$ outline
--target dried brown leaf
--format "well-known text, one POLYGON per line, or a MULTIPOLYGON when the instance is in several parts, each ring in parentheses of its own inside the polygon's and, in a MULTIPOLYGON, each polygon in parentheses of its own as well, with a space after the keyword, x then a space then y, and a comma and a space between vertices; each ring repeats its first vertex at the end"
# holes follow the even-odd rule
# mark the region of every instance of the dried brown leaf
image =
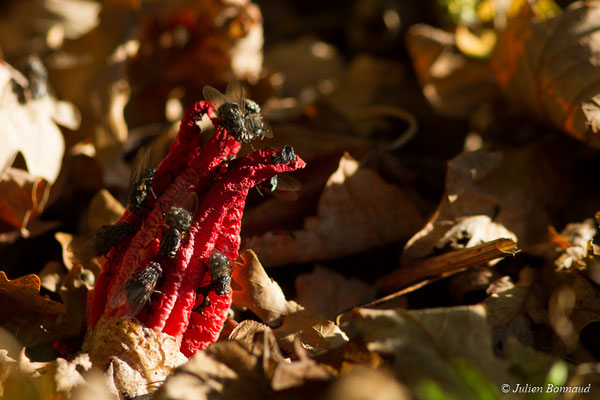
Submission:
POLYGON ((452 395, 458 398, 466 398, 465 388, 457 382, 451 362, 459 358, 465 360, 482 371, 488 378, 497 383, 511 383, 513 380, 508 372, 508 364, 494 356, 490 332, 486 319, 486 312, 483 305, 408 311, 404 310, 381 310, 355 309, 354 320, 358 333, 366 343, 369 350, 392 357, 394 371, 401 381, 412 387, 426 377, 441 385, 446 395, 452 395))
MULTIPOLYGON (((533 347, 535 344, 535 339, 531 320, 525 311, 531 286, 534 282, 520 282, 516 285, 511 282, 509 277, 504 277, 497 281, 488 289, 490 296, 485 300, 484 304, 488 311, 488 320, 493 331, 494 339, 497 348, 504 348, 504 344, 509 337, 514 337, 518 339, 520 343, 533 347)), ((546 314, 543 309, 541 315, 546 314)))
POLYGON ((47 93, 38 98, 32 98, 28 91, 29 82, 23 76, 4 62, 0 67, 0 90, 1 94, 0 121, 0 136, 4 142, 0 152, 0 172, 2 176, 12 164, 17 154, 21 153, 26 163, 26 169, 32 177, 45 179, 50 184, 54 182, 60 170, 64 149, 64 138, 55 122, 60 116, 60 123, 72 129, 76 129, 79 124, 77 113, 75 109, 66 103, 60 103, 50 97, 47 93))
POLYGON ((514 337, 526 345, 542 348, 551 353, 562 355, 571 353, 577 348, 581 331, 589 324, 600 320, 600 315, 597 311, 600 306, 600 294, 595 286, 588 280, 577 273, 567 270, 554 270, 553 265, 549 262, 541 274, 530 268, 522 269, 518 283, 514 284, 506 277, 494 283, 488 291, 491 295, 483 302, 489 311, 489 321, 493 329, 496 342, 505 344, 509 337, 514 337), (544 341, 540 341, 539 333, 542 329, 545 333, 544 341))
MULTIPOLYGON (((9 64, 5 63, 0 66, 0 138, 3 144, 0 149, 0 191, 5 194, 0 201, 0 219, 9 226, 18 229, 24 229, 32 219, 42 212, 48 200, 49 190, 56 179, 61 168, 64 150, 64 140, 57 123, 75 129, 79 123, 77 112, 71 104, 58 102, 47 93, 41 93, 33 97, 30 86, 34 84, 28 82, 25 77, 15 70, 9 64)), ((27 235, 27 231, 23 230, 21 235, 27 235)), ((45 81, 36 83, 45 86, 45 81)))
POLYGON ((0 296, 4 305, 1 320, 5 321, 16 316, 21 312, 35 313, 64 314, 66 311, 65 305, 42 297, 39 293, 41 285, 40 278, 33 274, 28 275, 12 280, 8 280, 6 274, 0 270, 0 296))
POLYGON ((39 274, 38 273, 42 287, 52 292, 56 293, 59 289, 63 279, 66 274, 65 267, 60 263, 55 261, 51 261, 47 263, 39 274))
POLYGON ((245 326, 234 332, 235 340, 215 343, 203 351, 197 353, 185 364, 178 368, 155 395, 155 399, 212 399, 216 397, 226 399, 270 399, 281 398, 281 391, 295 389, 302 392, 314 394, 315 384, 327 384, 332 377, 327 369, 302 353, 297 361, 291 361, 281 356, 270 328, 250 321, 244 321, 245 326))
MULTIPOLYGON (((264 354, 264 359, 270 362, 278 362, 284 360, 272 330, 268 326, 252 320, 244 320, 233 330, 229 336, 229 340, 234 340, 241 344, 253 354, 259 356, 264 354)), ((273 372, 267 365, 264 372, 268 375, 273 372)))
POLYGON ((26 236, 30 233, 26 228, 31 220, 40 214, 46 205, 51 185, 49 185, 45 179, 34 177, 26 171, 19 169, 9 168, 4 170, 0 182, 0 192, 4 194, 0 199, 0 220, 6 224, 21 231, 21 235, 26 236))
POLYGON ((417 260, 431 254, 435 248, 460 248, 467 247, 501 238, 510 238, 517 242, 519 248, 524 249, 547 240, 547 227, 550 223, 552 210, 557 210, 564 206, 571 189, 569 185, 571 181, 570 159, 563 150, 570 145, 559 140, 535 142, 529 146, 503 152, 476 151, 463 153, 448 161, 445 184, 445 193, 437 209, 423 228, 408 241, 402 256, 402 266, 409 266, 417 260), (564 162, 558 167, 555 157, 562 157, 564 162))
POLYGON ((348 341, 346 334, 333 322, 327 320, 320 315, 311 313, 304 311, 297 311, 296 313, 283 316, 282 325, 274 330, 275 335, 280 346, 285 351, 292 352, 294 348, 294 343, 298 341, 307 349, 313 352, 320 352, 338 347, 348 341))
POLYGON ((188 362, 176 369, 172 375, 155 395, 156 400, 176 399, 181 400, 198 400, 211 399, 217 396, 224 399, 246 398, 251 399, 266 399, 267 381, 261 370, 258 356, 254 355, 237 341, 228 341, 214 344, 204 351, 198 352, 190 358, 188 362))
POLYGON ((60 244, 62 251, 62 256, 63 262, 67 270, 71 270, 73 266, 74 253, 70 250, 68 248, 73 239, 73 235, 66 233, 60 232, 56 232, 54 236, 56 241, 60 244))
POLYGON ((556 258, 554 262, 557 267, 563 269, 571 269, 575 270, 584 269, 590 264, 595 257, 593 253, 593 247, 589 247, 590 242, 596 234, 597 230, 595 220, 590 218, 580 223, 573 223, 567 224, 560 234, 550 229, 550 239, 547 247, 552 247, 543 253, 549 257, 556 258))
POLYGON ((317 265, 313 272, 308 274, 301 274, 296 278, 295 285, 297 296, 297 302, 303 305, 307 311, 321 315, 327 319, 333 320, 337 314, 352 307, 369 302, 375 298, 376 288, 365 283, 355 278, 346 278, 335 271, 317 265))
MULTIPOLYGON (((0 350, 0 395, 8 399, 14 399, 29 398, 31 391, 35 392, 39 398, 57 399, 68 397, 75 387, 86 384, 81 374, 91 369, 92 365, 87 354, 83 353, 68 361, 62 358, 58 358, 51 362, 31 362, 25 353, 25 348, 21 348, 17 356, 11 355, 19 345, 13 342, 13 351, 0 350)), ((4 331, 0 331, 1 343, 7 344, 15 339, 4 331)))
MULTIPOLYGON (((255 254, 252 250, 244 250, 241 255, 242 262, 237 262, 233 271, 233 305, 240 308, 248 308, 268 324, 277 327, 274 332, 280 347, 288 352, 292 352, 295 340, 299 340, 305 347, 315 351, 319 351, 337 347, 348 340, 345 334, 332 322, 317 314, 306 312, 303 307, 294 301, 287 301, 281 289, 266 273, 255 254)), ((245 326, 238 326, 235 331, 245 329, 245 326)))
POLYGON ((493 97, 496 89, 493 74, 485 61, 467 57, 458 50, 454 34, 423 24, 416 24, 409 29, 406 40, 415 70, 425 96, 437 112, 446 116, 460 118, 467 118, 485 101, 493 97))
POLYGON ((21 1, 7 3, 0 17, 0 46, 5 59, 11 60, 21 58, 35 52, 42 53, 50 48, 55 48, 61 45, 64 38, 74 38, 84 33, 93 27, 97 22, 97 16, 101 4, 84 0, 49 0, 41 2, 36 0, 23 0, 21 1))
POLYGON ((110 376, 110 372, 105 375, 96 369, 84 375, 85 383, 75 387, 71 393, 70 400, 87 400, 91 398, 98 400, 116 400, 120 399, 118 391, 112 382, 108 381, 108 376, 110 376))
POLYGON ((582 329, 592 322, 600 321, 600 293, 596 287, 586 279, 576 274, 572 274, 564 273, 563 279, 566 281, 555 290, 550 297, 548 305, 548 317, 550 325, 555 333, 564 345, 566 352, 570 352, 576 349, 579 342, 579 336, 582 329))
POLYGON ((287 301, 279 285, 269 277, 255 254, 252 250, 244 250, 240 256, 241 262, 236 262, 232 276, 233 282, 232 286, 233 290, 232 295, 233 303, 236 307, 243 308, 248 308, 267 324, 274 325, 279 324, 282 316, 292 313, 302 308, 301 306, 294 302, 287 301))
POLYGON ((269 267, 288 264, 331 259, 364 251, 405 239, 419 227, 423 219, 414 205, 397 186, 386 183, 372 170, 360 167, 358 162, 346 154, 340 161, 339 168, 329 179, 320 199, 316 216, 308 218, 304 225, 304 230, 289 232, 269 232, 261 237, 248 238, 246 247, 254 249, 263 263, 269 267))
POLYGON ((596 1, 574 3, 556 17, 544 20, 537 20, 529 3, 524 2, 520 13, 510 21, 505 31, 501 32, 491 65, 495 73, 497 83, 511 103, 520 106, 541 120, 552 124, 591 146, 599 147, 600 111, 598 105, 598 93, 600 74, 596 61, 596 55, 600 46, 600 36, 598 32, 600 11, 600 2, 596 1))
POLYGON ((275 391, 280 391, 293 388, 298 388, 304 386, 308 386, 309 383, 320 382, 325 383, 331 380, 333 376, 326 368, 320 365, 315 361, 307 357, 300 357, 300 359, 291 363, 283 361, 278 364, 273 374, 271 381, 271 388, 275 391))

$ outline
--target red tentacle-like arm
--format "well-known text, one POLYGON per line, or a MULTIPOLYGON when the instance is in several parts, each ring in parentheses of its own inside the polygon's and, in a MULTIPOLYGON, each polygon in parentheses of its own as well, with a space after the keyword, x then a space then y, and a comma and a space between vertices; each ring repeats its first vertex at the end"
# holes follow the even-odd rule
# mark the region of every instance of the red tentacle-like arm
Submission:
POLYGON ((128 241, 112 249, 106 257, 94 289, 88 295, 87 322, 92 329, 101 317, 125 317, 126 304, 112 308, 110 299, 137 271, 152 262, 161 262, 162 276, 152 294, 150 303, 134 317, 148 328, 168 334, 181 341, 181 350, 187 357, 217 340, 231 302, 231 289, 223 296, 213 291, 199 295, 199 289, 210 283, 209 257, 216 251, 226 256, 232 264, 239 252, 241 222, 246 196, 252 187, 277 174, 302 168, 306 165, 289 147, 279 150, 268 148, 260 149, 248 156, 235 158, 242 145, 229 135, 212 111, 212 103, 201 101, 186 111, 181 123, 179 133, 170 147, 169 153, 157 168, 152 185, 156 200, 150 195, 146 205, 147 211, 139 216, 127 210, 118 222, 126 221, 139 228, 136 234, 128 241), (175 199, 183 193, 195 193, 199 200, 189 232, 183 236, 181 247, 173 260, 161 255, 159 249, 165 233, 165 216, 175 199), (197 122, 208 113, 216 129, 212 137, 201 149, 198 144, 200 132, 197 122), (208 296, 207 305, 199 312, 198 307, 204 300, 204 296, 208 296))

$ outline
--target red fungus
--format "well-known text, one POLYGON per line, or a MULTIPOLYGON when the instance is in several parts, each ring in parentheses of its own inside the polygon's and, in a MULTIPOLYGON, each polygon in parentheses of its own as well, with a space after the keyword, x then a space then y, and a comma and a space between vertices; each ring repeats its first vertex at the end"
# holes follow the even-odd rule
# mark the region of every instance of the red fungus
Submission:
POLYGON ((238 255, 242 214, 248 192, 253 186, 277 174, 303 168, 306 164, 287 146, 280 150, 262 148, 247 156, 235 158, 241 146, 224 128, 222 123, 214 113, 213 103, 201 101, 189 109, 183 117, 178 135, 170 147, 169 153, 156 170, 152 186, 157 199, 149 196, 144 214, 138 216, 127 210, 118 222, 127 221, 138 229, 133 238, 111 250, 107 256, 94 289, 89 293, 87 315, 88 326, 93 329, 101 317, 124 317, 126 304, 112 309, 110 298, 128 282, 135 273, 152 262, 161 262, 162 274, 149 303, 135 317, 148 328, 170 335, 181 341, 181 350, 187 357, 217 340, 231 302, 231 289, 223 296, 210 289, 206 294, 197 294, 198 289, 205 287, 211 282, 208 260, 215 250, 227 257, 232 264, 238 255), (199 202, 190 227, 174 259, 166 257, 158 252, 166 230, 164 217, 180 192, 196 193, 199 202), (207 113, 216 127, 214 135, 202 148, 198 148, 200 130, 196 122, 207 113), (208 297, 207 305, 199 312, 197 306, 205 301, 204 296, 208 297))

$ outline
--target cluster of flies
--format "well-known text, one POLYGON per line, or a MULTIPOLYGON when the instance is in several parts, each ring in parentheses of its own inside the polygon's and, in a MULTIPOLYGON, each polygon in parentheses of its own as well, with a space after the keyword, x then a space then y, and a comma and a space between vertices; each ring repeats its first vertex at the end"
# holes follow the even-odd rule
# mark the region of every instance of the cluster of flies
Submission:
MULTIPOLYGON (((205 100, 212 102, 214 106, 213 110, 220 120, 224 129, 239 142, 248 143, 257 138, 261 140, 273 137, 271 128, 257 103, 244 97, 243 89, 237 81, 232 81, 228 86, 224 95, 216 89, 206 85, 203 91, 205 100)), ((198 203, 198 199, 195 193, 182 191, 176 195, 168 211, 163 213, 164 220, 163 232, 158 254, 161 259, 174 260, 190 230, 198 203)), ((125 305, 124 317, 132 317, 137 315, 150 298, 163 274, 163 266, 160 261, 155 260, 140 268, 114 292, 109 301, 109 305, 114 309, 125 305)), ((111 249, 130 239, 135 233, 136 229, 128 221, 111 225, 103 225, 97 231, 81 236, 70 243, 69 250, 73 252, 75 262, 84 263, 97 256, 108 254, 111 249)), ((134 161, 129 183, 128 201, 127 208, 136 215, 141 215, 145 212, 147 199, 151 195, 158 200, 152 189, 155 171, 152 166, 150 150, 139 149, 134 161)), ((228 294, 231 281, 231 267, 229 258, 217 251, 213 251, 208 262, 211 279, 209 284, 201 286, 197 293, 203 295, 204 301, 192 311, 200 312, 209 305, 208 294, 211 290, 220 296, 228 294)), ((276 176, 260 184, 257 189, 261 195, 270 194, 289 200, 296 200, 300 182, 286 175, 276 176)), ((286 163, 295 160, 295 155, 291 146, 285 146, 280 155, 274 156, 272 162, 277 163, 286 163)))

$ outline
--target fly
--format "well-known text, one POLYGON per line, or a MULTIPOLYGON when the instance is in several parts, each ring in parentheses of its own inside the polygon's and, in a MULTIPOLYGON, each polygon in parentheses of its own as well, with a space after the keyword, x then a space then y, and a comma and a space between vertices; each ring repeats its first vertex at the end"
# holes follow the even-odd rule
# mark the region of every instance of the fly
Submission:
POLYGON ((102 225, 97 231, 87 233, 76 238, 68 245, 67 249, 73 253, 73 261, 76 263, 84 263, 95 257, 108 254, 111 248, 116 246, 123 242, 127 241, 134 235, 135 231, 132 225, 126 222, 122 222, 111 225, 102 225))
POLYGON ((127 318, 136 316, 144 305, 148 302, 163 272, 162 268, 160 263, 153 261, 146 266, 138 270, 115 291, 111 297, 109 304, 111 308, 116 309, 126 304, 124 315, 127 318))
POLYGON ((272 156, 272 162, 276 164, 287 163, 293 161, 295 161, 297 157, 296 156, 293 147, 289 146, 290 145, 285 145, 282 149, 280 153, 272 156))
POLYGON ((225 94, 210 86, 204 86, 203 93, 205 100, 212 102, 214 105, 216 113, 221 120, 225 129, 238 141, 244 143, 248 143, 257 138, 261 139, 274 137, 269 123, 261 113, 261 109, 259 105, 252 100, 244 98, 244 91, 238 80, 231 80, 228 85, 225 94))
POLYGON ((231 281, 231 266, 228 258, 224 255, 216 251, 213 251, 209 259, 209 267, 211 275, 211 284, 214 291, 220 296, 224 296, 229 292, 231 281))
POLYGON ((154 168, 151 167, 151 153, 149 149, 148 150, 141 148, 137 153, 133 164, 129 182, 128 203, 128 209, 135 214, 139 215, 143 213, 144 206, 150 192, 156 198, 151 186, 154 176, 154 168))
POLYGON ((184 239, 189 232, 198 203, 198 198, 195 192, 188 193, 182 191, 177 194, 170 209, 165 217, 165 228, 160 244, 159 253, 163 256, 174 259, 184 239))
POLYGON ((231 284, 231 274, 232 270, 229 259, 224 255, 217 251, 213 251, 209 259, 209 268, 211 277, 211 281, 209 285, 202 287, 197 290, 197 293, 204 296, 203 302, 192 311, 203 313, 204 308, 210 305, 208 294, 210 291, 214 291, 218 296, 224 296, 229 292, 231 284))

